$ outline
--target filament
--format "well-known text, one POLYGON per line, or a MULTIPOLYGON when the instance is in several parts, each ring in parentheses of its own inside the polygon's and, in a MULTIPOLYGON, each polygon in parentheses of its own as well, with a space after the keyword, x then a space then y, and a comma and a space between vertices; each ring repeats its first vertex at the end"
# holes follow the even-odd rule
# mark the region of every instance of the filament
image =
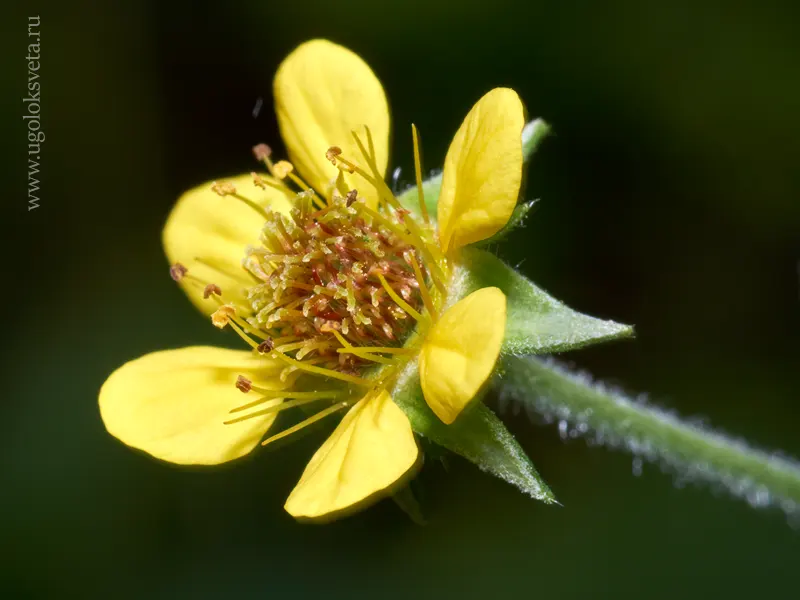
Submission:
POLYGON ((305 420, 261 442, 261 446, 265 446, 304 428, 348 406, 348 401, 343 401, 319 412, 305 420))

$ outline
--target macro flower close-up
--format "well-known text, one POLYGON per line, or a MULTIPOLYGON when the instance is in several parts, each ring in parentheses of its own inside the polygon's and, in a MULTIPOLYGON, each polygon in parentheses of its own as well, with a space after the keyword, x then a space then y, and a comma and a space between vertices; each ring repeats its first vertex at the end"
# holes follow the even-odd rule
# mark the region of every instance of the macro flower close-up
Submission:
POLYGON ((9 212, 7 370, 0 469, 3 546, 0 597, 25 599, 294 598, 502 600, 533 595, 562 600, 792 597, 800 524, 800 473, 796 365, 800 362, 798 292, 800 92, 795 71, 800 59, 794 4, 746 2, 720 8, 686 0, 667 3, 449 2, 116 1, 83 5, 22 1, 6 11, 8 141, 3 152, 12 187, 3 204, 9 212))
POLYGON ((476 103, 453 138, 445 162, 437 202, 429 209, 426 203, 417 130, 413 129, 417 185, 400 201, 384 180, 388 162, 389 110, 381 84, 367 65, 351 51, 324 40, 313 40, 298 47, 279 68, 274 84, 278 121, 291 159, 273 162, 268 145, 253 148, 264 170, 199 186, 181 196, 166 225, 163 238, 173 277, 217 328, 232 328, 250 348, 239 352, 200 346, 153 353, 124 365, 109 378, 100 393, 100 409, 108 431, 127 444, 168 461, 187 464, 216 464, 231 460, 337 413, 345 413, 338 426, 315 454, 286 502, 286 511, 299 518, 328 517, 390 492, 419 466, 421 459, 412 423, 395 401, 417 385, 426 404, 444 427, 453 423, 479 396, 496 365, 506 330, 506 294, 496 286, 474 286, 462 251, 471 244, 488 239, 506 226, 516 207, 522 181, 524 109, 514 90, 495 88, 476 103), (280 412, 297 408, 305 418, 282 429, 275 424, 280 412))

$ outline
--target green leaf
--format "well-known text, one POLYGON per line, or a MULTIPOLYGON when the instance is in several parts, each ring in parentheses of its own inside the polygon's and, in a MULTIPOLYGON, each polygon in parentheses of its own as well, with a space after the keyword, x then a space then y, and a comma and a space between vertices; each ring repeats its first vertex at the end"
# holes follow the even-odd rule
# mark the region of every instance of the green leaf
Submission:
POLYGON ((462 297, 482 287, 493 286, 500 288, 508 298, 506 331, 502 349, 504 353, 521 354, 536 354, 562 352, 601 342, 624 338, 633 336, 633 327, 584 315, 571 309, 545 292, 490 253, 474 248, 465 248, 454 281, 458 289, 454 296, 462 297))
MULTIPOLYGON (((526 164, 539 146, 541 142, 549 133, 551 129, 549 125, 541 119, 535 119, 524 126, 522 133, 522 143, 523 159, 526 164)), ((442 182, 442 175, 441 171, 423 181, 423 190, 426 207, 433 222, 437 219, 437 204, 442 182)), ((413 185, 397 196, 398 200, 404 208, 411 211, 415 217, 421 217, 416 184, 413 185)))
POLYGON ((421 389, 416 363, 412 363, 407 368, 392 391, 392 399, 407 415, 414 431, 443 447, 469 460, 485 471, 507 481, 532 497, 547 503, 555 503, 555 497, 515 439, 491 410, 478 400, 460 415, 453 424, 446 425, 439 420, 426 404, 421 389))

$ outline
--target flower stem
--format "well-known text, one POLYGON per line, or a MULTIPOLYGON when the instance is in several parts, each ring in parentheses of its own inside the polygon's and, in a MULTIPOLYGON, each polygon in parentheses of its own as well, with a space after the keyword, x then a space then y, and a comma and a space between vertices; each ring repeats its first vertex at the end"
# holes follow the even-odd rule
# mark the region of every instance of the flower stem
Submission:
POLYGON ((562 437, 587 436, 595 442, 630 451, 636 456, 635 465, 640 467, 643 460, 661 463, 675 472, 681 481, 703 480, 724 488, 754 507, 778 506, 790 516, 795 516, 800 506, 800 464, 788 458, 754 449, 741 442, 697 424, 684 421, 666 411, 639 400, 633 400, 583 375, 570 372, 552 361, 526 357, 511 356, 504 359, 505 375, 501 381, 500 395, 501 409, 510 401, 520 402, 530 416, 538 416, 548 422, 558 422, 562 437))

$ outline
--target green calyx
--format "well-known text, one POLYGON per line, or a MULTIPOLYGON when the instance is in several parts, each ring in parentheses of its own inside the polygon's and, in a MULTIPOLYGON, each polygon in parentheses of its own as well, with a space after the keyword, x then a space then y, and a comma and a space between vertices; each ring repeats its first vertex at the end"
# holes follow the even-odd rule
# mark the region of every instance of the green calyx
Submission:
MULTIPOLYGON (((486 287, 498 287, 507 297, 507 316, 505 336, 501 353, 505 355, 554 353, 579 348, 593 344, 632 336, 633 330, 629 326, 593 318, 573 310, 552 297, 492 254, 476 247, 462 249, 455 264, 448 292, 448 306, 476 290, 486 287)), ((409 418, 415 431, 431 441, 471 461, 483 470, 512 484, 531 497, 549 503, 557 502, 555 497, 519 444, 496 415, 478 399, 450 425, 443 424, 426 405, 422 392, 416 364, 408 364, 392 391, 392 397, 409 418)), ((522 141, 525 160, 529 159, 550 129, 544 121, 534 120, 524 128, 522 141)), ((441 174, 422 182, 426 204, 430 215, 436 215, 436 205, 441 185, 441 174)), ((490 239, 489 243, 499 241, 507 232, 520 225, 534 203, 521 203, 514 212, 507 227, 490 239)), ((416 213, 417 191, 414 187, 398 197, 405 208, 416 213)))

